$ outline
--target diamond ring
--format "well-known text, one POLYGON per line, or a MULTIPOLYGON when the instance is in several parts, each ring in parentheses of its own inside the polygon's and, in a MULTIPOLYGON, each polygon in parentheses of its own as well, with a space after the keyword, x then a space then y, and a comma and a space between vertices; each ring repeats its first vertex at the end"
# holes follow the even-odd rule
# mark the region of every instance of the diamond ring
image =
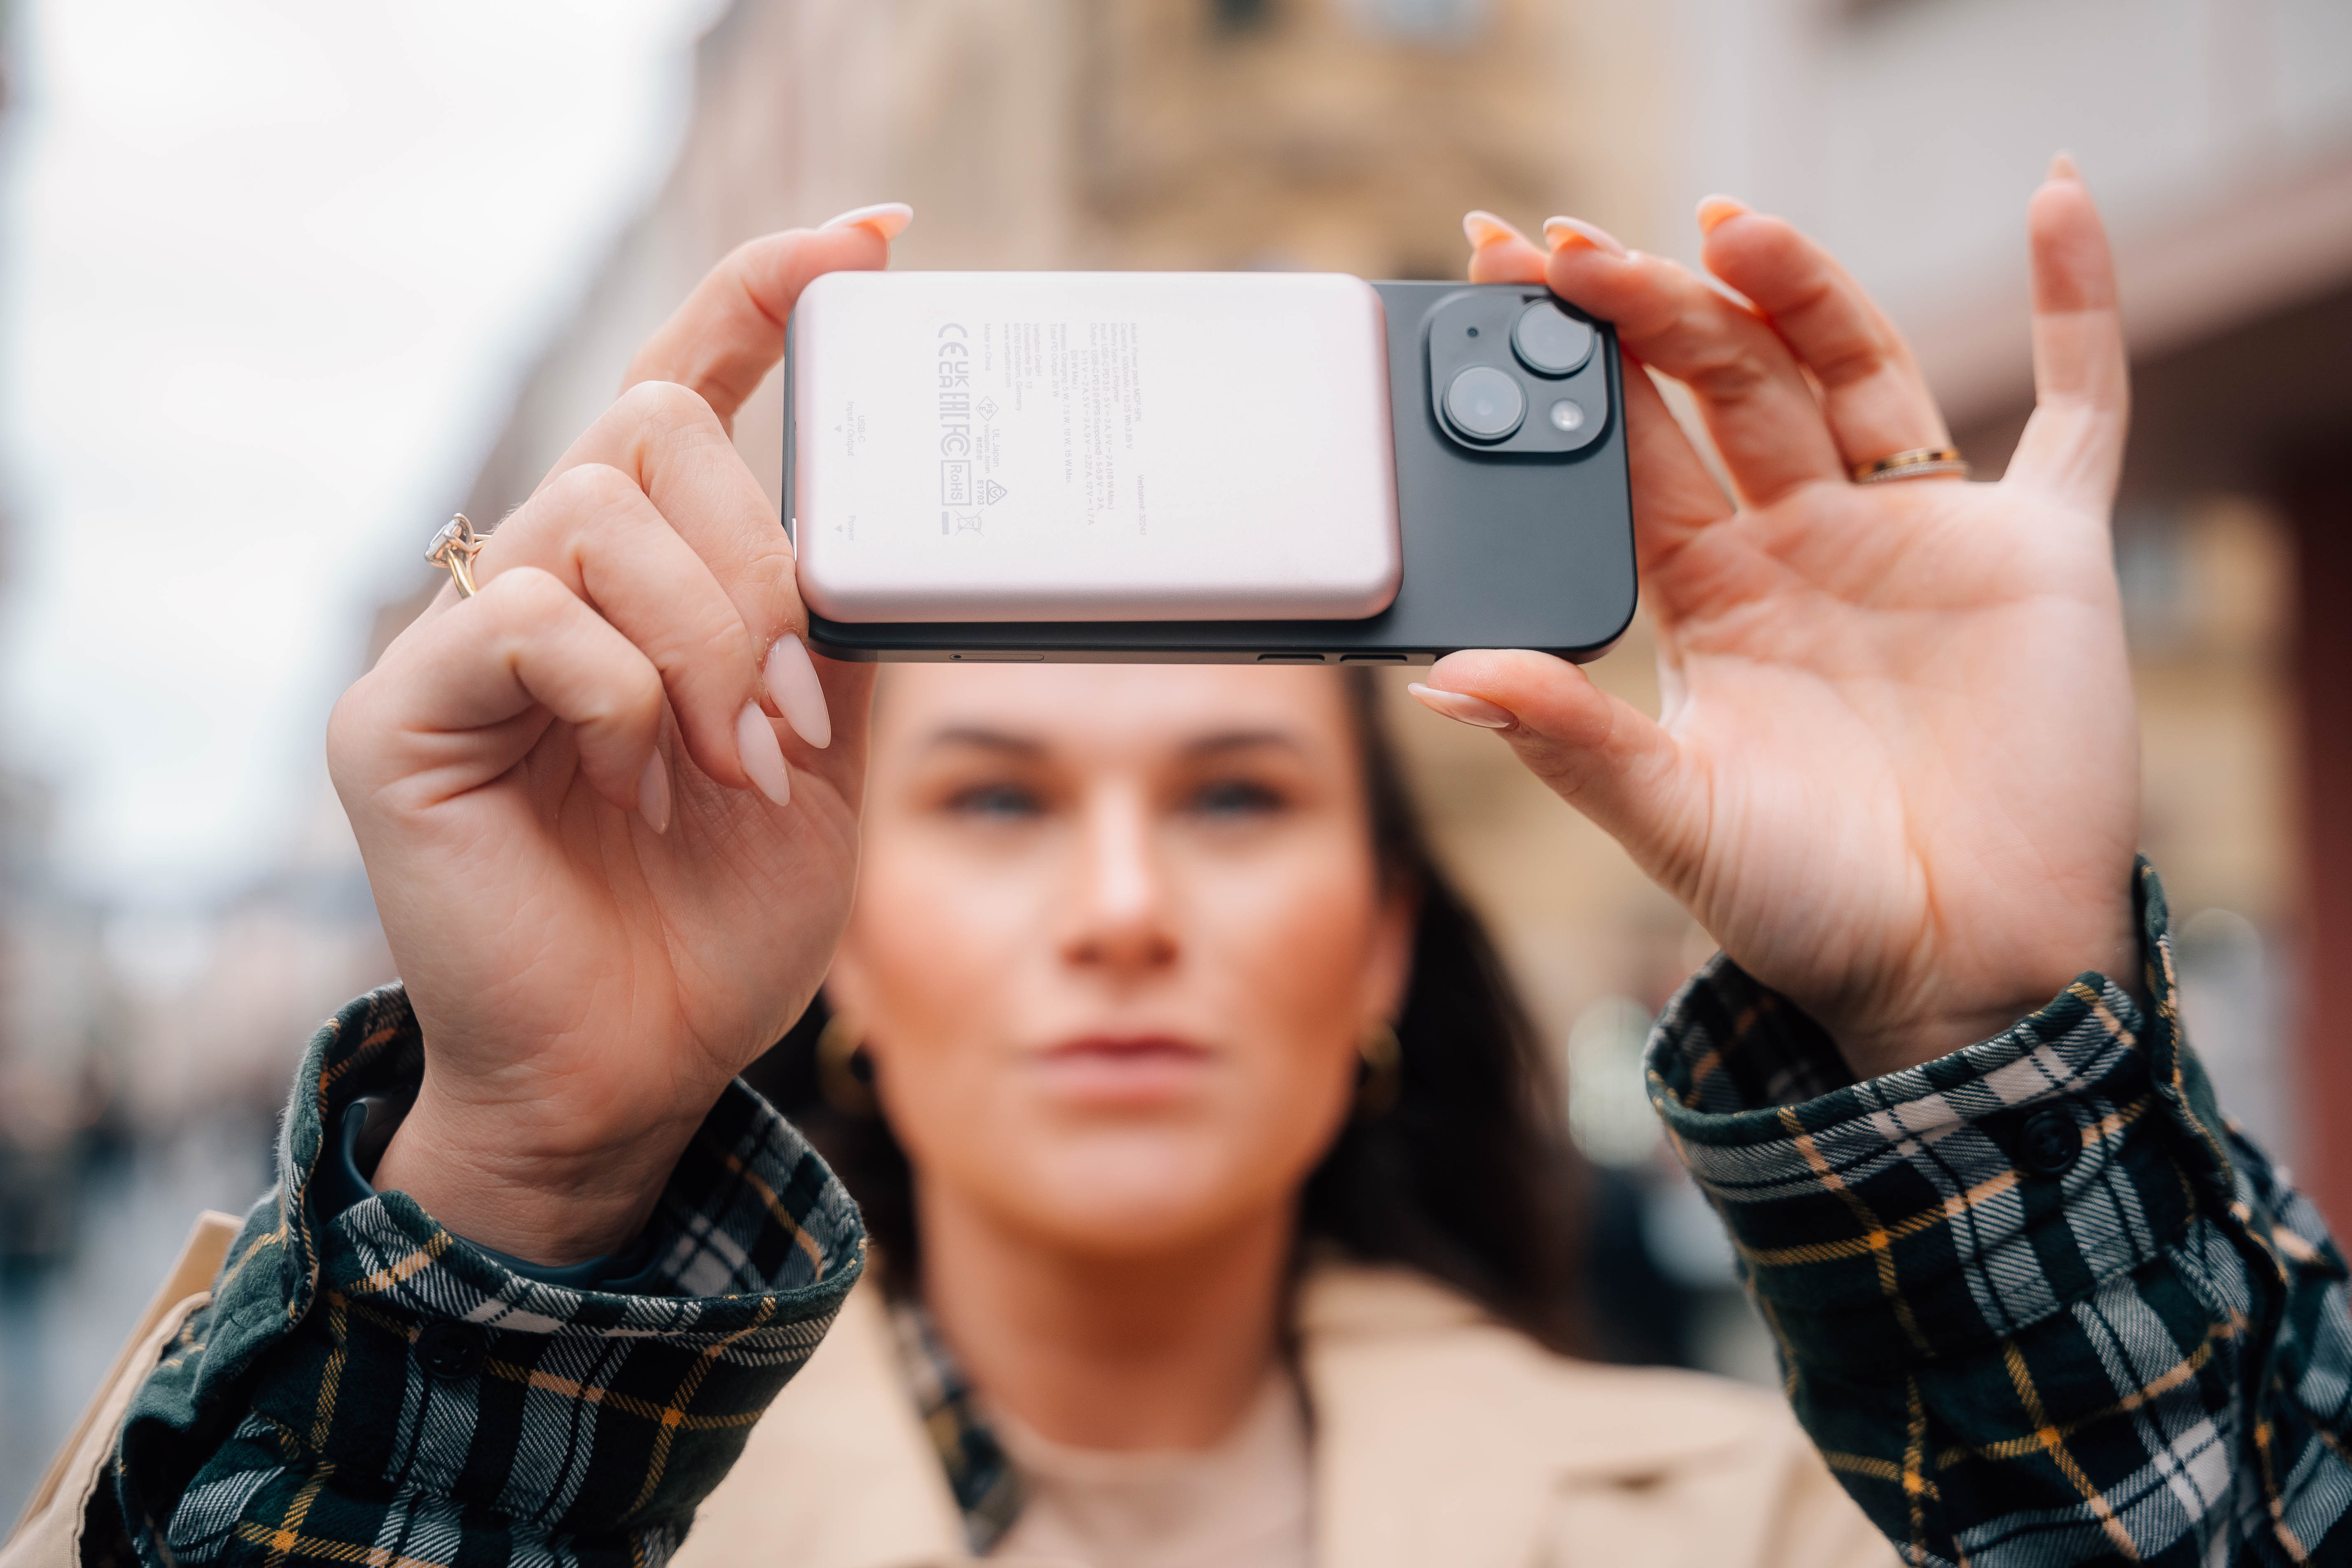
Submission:
POLYGON ((477 591, 472 570, 473 560, 487 541, 475 531, 468 519, 462 513, 456 515, 435 534, 425 554, 428 563, 447 569, 462 597, 472 597, 477 591))

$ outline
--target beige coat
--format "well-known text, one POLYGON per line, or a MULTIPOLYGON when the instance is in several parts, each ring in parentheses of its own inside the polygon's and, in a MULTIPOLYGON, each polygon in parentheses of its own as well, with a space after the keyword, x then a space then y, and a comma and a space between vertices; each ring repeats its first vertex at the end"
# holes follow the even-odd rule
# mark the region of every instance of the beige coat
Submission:
MULTIPOLYGON (((1890 1563, 1895 1554, 1843 1494, 1777 1396, 1699 1374, 1598 1366, 1555 1357, 1426 1279, 1392 1270, 1324 1266, 1308 1278, 1300 1306, 1301 1371, 1314 1417, 1317 1560, 1334 1568, 1519 1568, 1581 1564, 1786 1568, 1890 1563)), ((908 1568, 968 1561, 960 1520, 937 1458, 906 1392, 886 1315, 874 1289, 860 1287, 817 1352, 753 1430, 742 1458, 705 1504, 677 1563, 684 1568, 790 1563, 794 1568, 908 1568)), ((68 1568, 78 1562, 79 1523, 132 1392, 189 1312, 199 1307, 237 1222, 207 1215, 1 1556, 0 1568, 68 1568)))
MULTIPOLYGON (((1676 1371, 1605 1367, 1556 1357, 1445 1289, 1402 1271, 1326 1266, 1310 1275, 1300 1303, 1301 1372, 1313 1417, 1316 1558, 1331 1568, 1527 1568, 1558 1564, 1696 1568, 1828 1568, 1895 1563, 1896 1552, 1839 1488, 1779 1396, 1720 1379, 1676 1371)), ((961 1524, 935 1451, 906 1392, 888 1321, 873 1289, 859 1287, 818 1352, 753 1430, 742 1458, 701 1509, 677 1568, 905 1568, 969 1561, 961 1524)))

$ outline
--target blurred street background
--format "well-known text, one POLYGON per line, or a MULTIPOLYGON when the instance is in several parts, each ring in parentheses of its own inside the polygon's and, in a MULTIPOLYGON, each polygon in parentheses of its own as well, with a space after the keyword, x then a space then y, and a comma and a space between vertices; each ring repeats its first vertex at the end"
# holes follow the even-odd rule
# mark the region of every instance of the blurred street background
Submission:
MULTIPOLYGON (((2135 360, 2136 427, 2116 541, 2139 678, 2150 852, 2173 896, 2187 1020, 2233 1112, 2352 1228, 2352 1011, 2328 994, 2352 942, 2352 14, 2343 0, 437 0, 315 6, 287 0, 0 0, 0 1526, 14 1516, 197 1211, 257 1197, 292 1065, 316 1020, 392 970, 320 750, 327 707, 432 590, 422 543, 452 510, 495 521, 609 399, 629 353, 710 263, 742 238, 886 198, 914 204, 901 268, 1324 268, 1392 278, 1459 275, 1464 209, 1589 217, 1639 248, 1693 257, 1695 202, 1717 190, 1789 216, 1828 242, 1909 334, 1980 478, 1999 475, 2030 402, 2022 209, 2053 150, 2074 153, 2115 229, 2135 360)), ((1619 853, 1483 738, 1402 705, 1395 715, 1443 846, 1498 926, 1564 1071, 1579 1142, 1608 1170, 1595 1269, 1618 1355, 1772 1375, 1710 1217, 1658 1150, 1636 1065, 1649 1020, 1712 944, 1619 853)), ((773 490, 782 414, 773 382, 739 420, 738 445, 773 490)), ((1652 647, 1639 625, 1594 674, 1654 709, 1652 647)))

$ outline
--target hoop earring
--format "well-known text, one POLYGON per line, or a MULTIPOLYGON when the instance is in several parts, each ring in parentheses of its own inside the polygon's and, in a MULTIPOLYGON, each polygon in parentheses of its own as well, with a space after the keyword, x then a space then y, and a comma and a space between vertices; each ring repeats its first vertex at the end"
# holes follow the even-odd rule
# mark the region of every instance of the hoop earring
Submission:
POLYGON ((863 1043, 861 1034, 843 1014, 835 1013, 828 1019, 816 1042, 814 1056, 818 1089, 828 1107, 845 1117, 872 1117, 879 1110, 873 1089, 874 1064, 863 1043))
POLYGON ((1359 1041, 1360 1062, 1353 1111, 1354 1118, 1362 1121, 1376 1119, 1392 1110, 1402 1089, 1402 1047, 1393 1026, 1383 1021, 1359 1041))

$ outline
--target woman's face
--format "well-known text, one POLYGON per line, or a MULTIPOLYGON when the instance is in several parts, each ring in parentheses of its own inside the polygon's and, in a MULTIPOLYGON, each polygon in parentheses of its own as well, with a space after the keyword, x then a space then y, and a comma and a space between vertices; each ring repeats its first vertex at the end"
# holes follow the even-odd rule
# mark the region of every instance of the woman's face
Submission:
POLYGON ((963 1207, 1045 1244, 1107 1258, 1194 1245, 1288 1205, 1350 1111, 1360 1042, 1400 1005, 1409 960, 1412 910, 1379 885, 1356 739, 1341 687, 1329 672, 1224 667, 915 666, 892 669, 877 709, 856 907, 826 988, 873 1056, 881 1103, 930 1201, 944 1185, 963 1207))

